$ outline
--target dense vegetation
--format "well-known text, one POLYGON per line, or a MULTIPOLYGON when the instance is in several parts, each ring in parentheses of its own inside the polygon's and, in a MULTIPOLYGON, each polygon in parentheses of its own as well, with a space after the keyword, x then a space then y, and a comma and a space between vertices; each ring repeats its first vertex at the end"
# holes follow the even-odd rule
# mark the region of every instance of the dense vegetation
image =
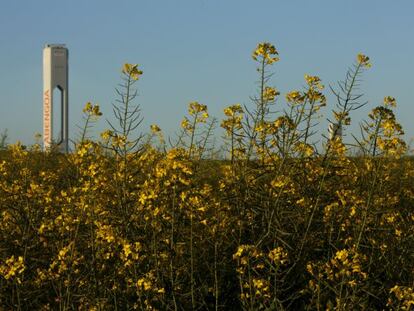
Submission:
POLYGON ((166 143, 158 126, 152 125, 150 135, 137 134, 141 123, 139 105, 135 104, 135 84, 142 74, 137 65, 124 65, 122 87, 118 89, 119 99, 114 105, 115 121, 98 142, 88 139, 88 129, 101 115, 99 106, 88 103, 84 108, 85 122, 73 152, 65 155, 53 150, 42 152, 38 144, 26 149, 19 144, 11 145, 0 156, 0 309, 35 310, 306 310, 411 310, 414 305, 414 162, 408 157, 402 129, 394 115, 395 99, 387 96, 381 105, 373 109, 361 127, 361 135, 352 147, 358 156, 349 156, 350 145, 344 144, 339 134, 351 123, 351 114, 360 107, 362 94, 358 89, 363 72, 370 67, 369 58, 360 54, 342 82, 332 89, 337 101, 332 121, 332 135, 317 149, 316 124, 326 100, 319 77, 305 75, 306 88, 286 94, 286 105, 282 105, 279 92, 270 85, 271 68, 278 60, 276 48, 268 43, 260 43, 253 53, 259 75, 258 95, 253 97, 251 106, 232 105, 224 110, 225 118, 220 124, 225 132, 227 160, 215 160, 211 140, 216 122, 208 114, 207 107, 196 102, 190 103, 188 114, 183 120, 177 140, 166 143))

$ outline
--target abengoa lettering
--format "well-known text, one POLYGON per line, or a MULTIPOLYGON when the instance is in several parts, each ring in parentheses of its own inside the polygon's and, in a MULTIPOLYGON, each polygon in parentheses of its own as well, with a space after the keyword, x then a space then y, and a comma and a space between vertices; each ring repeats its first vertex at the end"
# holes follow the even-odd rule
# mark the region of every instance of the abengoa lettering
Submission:
POLYGON ((51 108, 50 92, 51 91, 47 90, 44 93, 44 98, 43 103, 44 101, 43 117, 44 121, 43 122, 44 126, 43 130, 44 134, 44 141, 45 147, 50 145, 51 137, 51 114, 50 116, 51 108))

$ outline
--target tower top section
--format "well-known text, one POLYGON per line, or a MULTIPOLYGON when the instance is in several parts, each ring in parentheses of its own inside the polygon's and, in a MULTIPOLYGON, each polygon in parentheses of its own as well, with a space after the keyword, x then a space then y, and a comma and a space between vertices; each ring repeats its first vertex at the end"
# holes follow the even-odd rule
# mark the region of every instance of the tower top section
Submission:
POLYGON ((66 45, 64 44, 45 44, 45 48, 66 48, 66 45))

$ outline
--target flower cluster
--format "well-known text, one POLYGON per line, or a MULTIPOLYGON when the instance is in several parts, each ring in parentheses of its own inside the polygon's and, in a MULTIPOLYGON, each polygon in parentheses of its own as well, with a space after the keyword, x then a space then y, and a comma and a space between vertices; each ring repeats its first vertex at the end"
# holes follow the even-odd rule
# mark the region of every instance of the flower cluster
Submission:
POLYGON ((7 280, 12 279, 16 277, 17 282, 21 284, 21 280, 19 276, 19 275, 23 273, 25 269, 24 261, 22 255, 17 258, 13 255, 12 256, 6 259, 5 262, 0 265, 0 275, 3 277, 7 280))
POLYGON ((122 69, 122 73, 128 76, 133 80, 138 80, 139 78, 143 73, 143 71, 139 70, 138 67, 140 65, 136 64, 133 64, 125 63, 122 69))
POLYGON ((258 44, 252 55, 252 58, 257 61, 261 58, 265 63, 269 65, 275 62, 279 61, 279 57, 275 56, 278 55, 278 51, 276 50, 275 46, 270 43, 266 42, 264 42, 258 44))
POLYGON ((370 62, 370 58, 367 56, 361 53, 360 52, 357 56, 357 63, 361 66, 367 68, 369 68, 373 65, 370 62))

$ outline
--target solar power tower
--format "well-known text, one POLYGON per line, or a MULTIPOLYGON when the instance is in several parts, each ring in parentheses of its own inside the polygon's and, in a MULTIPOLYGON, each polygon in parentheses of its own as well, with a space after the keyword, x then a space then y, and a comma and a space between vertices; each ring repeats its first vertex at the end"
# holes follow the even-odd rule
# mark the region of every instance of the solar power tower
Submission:
POLYGON ((329 133, 329 139, 332 140, 335 138, 339 138, 341 140, 343 135, 342 130, 342 124, 340 123, 331 123, 333 122, 329 123, 328 131, 329 133))
POLYGON ((43 50, 43 146, 44 150, 49 150, 52 145, 57 146, 61 152, 67 153, 69 148, 68 125, 68 50, 64 44, 47 44, 43 50), (54 116, 59 120, 53 120, 54 116), (56 112, 60 112, 59 116, 56 112))

